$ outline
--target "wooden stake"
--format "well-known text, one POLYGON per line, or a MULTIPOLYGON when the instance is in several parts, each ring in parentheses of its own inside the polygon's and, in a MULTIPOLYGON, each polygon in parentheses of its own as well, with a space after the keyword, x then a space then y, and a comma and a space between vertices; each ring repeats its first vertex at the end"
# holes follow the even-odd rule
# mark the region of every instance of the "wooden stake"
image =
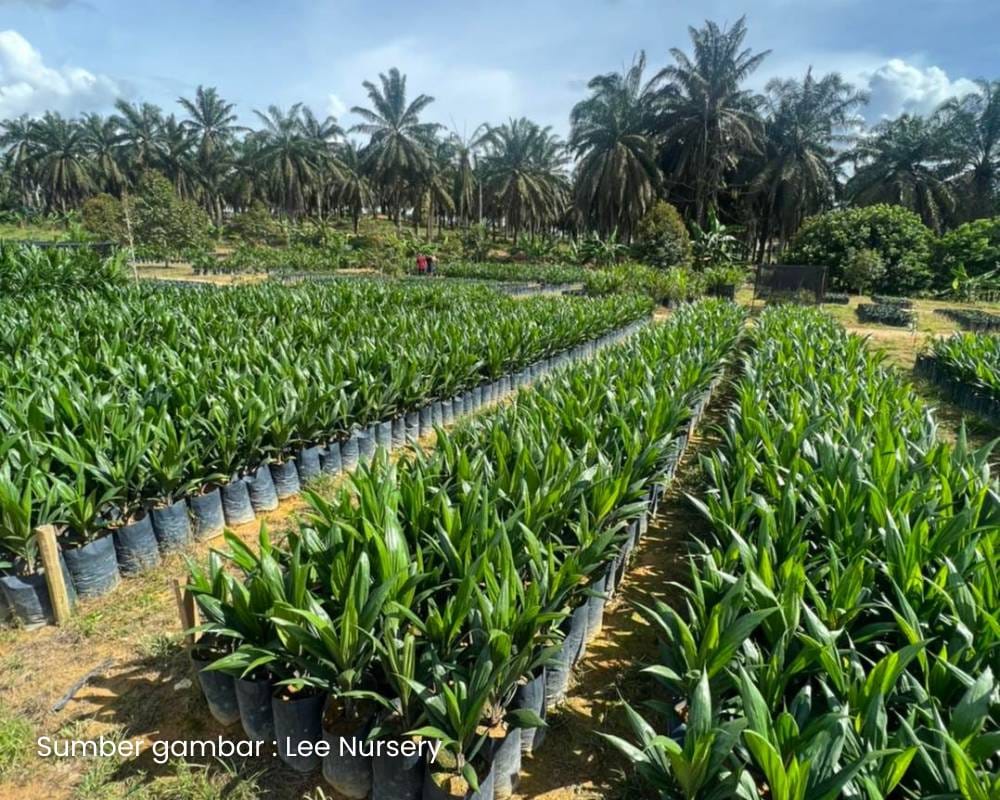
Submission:
POLYGON ((198 639, 197 633, 187 631, 200 624, 200 615, 193 595, 187 591, 186 587, 180 580, 175 578, 173 582, 175 597, 177 603, 182 629, 186 632, 186 639, 189 645, 193 645, 198 639))
POLYGON ((50 525, 44 525, 37 528, 36 535, 40 555, 45 572, 45 576, 56 625, 62 625, 68 622, 71 616, 71 608, 60 557, 60 553, 54 526, 50 525))

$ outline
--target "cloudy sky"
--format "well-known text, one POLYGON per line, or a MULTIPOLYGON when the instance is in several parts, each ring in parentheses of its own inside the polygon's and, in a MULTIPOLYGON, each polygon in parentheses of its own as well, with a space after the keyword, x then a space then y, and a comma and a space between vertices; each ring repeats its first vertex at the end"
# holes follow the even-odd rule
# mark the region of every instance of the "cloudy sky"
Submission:
POLYGON ((755 50, 773 50, 753 81, 759 88, 772 76, 801 76, 811 64, 817 72, 837 70, 873 96, 866 115, 870 122, 905 111, 929 111, 949 96, 969 90, 975 77, 1000 77, 1000 1, 991 0, 703 0, 697 4, 665 0, 331 0, 160 0, 0 0, 0 118, 53 109, 69 114, 108 110, 116 97, 150 100, 175 111, 178 95, 190 95, 199 83, 217 86, 251 123, 251 109, 304 101, 318 111, 334 112, 343 124, 353 123, 349 108, 365 101, 361 82, 395 65, 408 74, 410 90, 436 96, 428 116, 455 130, 468 132, 481 122, 526 115, 566 133, 570 107, 585 94, 585 83, 595 74, 623 68, 644 48, 653 68, 666 64, 670 47, 688 48, 687 27, 711 18, 725 25, 746 13, 749 25, 747 44, 755 50))

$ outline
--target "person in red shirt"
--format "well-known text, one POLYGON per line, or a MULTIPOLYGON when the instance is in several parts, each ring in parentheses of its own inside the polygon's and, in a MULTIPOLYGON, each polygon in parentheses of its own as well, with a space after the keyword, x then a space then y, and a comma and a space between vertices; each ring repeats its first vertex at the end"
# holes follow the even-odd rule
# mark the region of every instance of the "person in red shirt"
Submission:
POLYGON ((418 274, 425 274, 427 270, 427 261, 426 257, 422 254, 418 254, 416 259, 418 274))

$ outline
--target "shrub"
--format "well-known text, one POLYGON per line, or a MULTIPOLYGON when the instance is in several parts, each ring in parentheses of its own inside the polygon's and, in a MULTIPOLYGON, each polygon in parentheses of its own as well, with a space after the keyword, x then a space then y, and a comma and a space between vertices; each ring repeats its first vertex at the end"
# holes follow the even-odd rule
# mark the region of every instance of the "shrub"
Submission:
POLYGON ((878 252, 869 248, 849 251, 844 268, 844 282, 848 287, 863 293, 881 280, 886 272, 884 263, 878 252))
POLYGON ((85 230, 102 240, 108 240, 123 244, 127 243, 128 237, 122 205, 119 200, 108 194, 103 193, 87 199, 81 207, 82 223, 85 230))
POLYGON ((992 218, 980 219, 966 223, 942 236, 935 245, 933 262, 935 283, 939 286, 947 286, 955 276, 960 274, 972 277, 985 274, 1000 268, 1000 216, 992 218))
POLYGON ((796 264, 823 265, 828 268, 828 284, 835 289, 849 288, 845 271, 851 253, 867 249, 877 252, 885 267, 884 273, 870 288, 878 292, 911 295, 927 289, 931 283, 930 265, 933 235, 916 214, 902 207, 882 204, 860 208, 836 210, 807 219, 782 257, 783 263, 796 264))
POLYGON ((909 327, 915 318, 913 312, 897 305, 862 303, 857 307, 856 312, 858 319, 863 322, 869 322, 899 327, 909 327))
POLYGON ((141 248, 144 255, 152 259, 175 257, 192 250, 203 250, 209 246, 212 227, 209 217, 200 206, 192 202, 178 198, 169 180, 158 173, 148 172, 141 177, 138 193, 128 199, 133 236, 136 246, 141 248))
POLYGON ((689 235, 683 220, 675 207, 666 201, 658 201, 639 223, 636 241, 632 248, 634 256, 643 262, 662 268, 689 263, 691 259, 691 244, 689 235))
POLYGON ((286 233, 279 221, 272 216, 266 205, 259 201, 254 201, 250 208, 233 216, 227 227, 227 231, 244 242, 251 244, 285 244, 287 240, 286 233))
POLYGON ((846 293, 828 292, 824 294, 822 302, 825 304, 838 304, 845 305, 849 304, 850 296, 846 293))
POLYGON ((652 268, 646 265, 637 263, 626 263, 615 267, 593 270, 588 274, 585 284, 585 290, 588 295, 599 296, 614 294, 643 294, 662 304, 680 302, 698 297, 703 292, 703 284, 699 276, 686 267, 675 267, 665 270, 652 268))

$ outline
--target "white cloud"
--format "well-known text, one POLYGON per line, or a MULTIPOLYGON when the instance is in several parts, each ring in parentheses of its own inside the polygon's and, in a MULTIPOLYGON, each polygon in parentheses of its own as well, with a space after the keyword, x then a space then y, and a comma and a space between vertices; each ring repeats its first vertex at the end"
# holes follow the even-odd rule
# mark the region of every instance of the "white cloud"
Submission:
POLYGON ((342 101, 338 95, 334 93, 328 94, 327 112, 339 120, 347 109, 347 105, 342 101))
POLYGON ((942 103, 952 97, 964 95, 977 90, 977 86, 973 81, 964 78, 950 79, 944 70, 937 66, 921 67, 906 62, 895 57, 865 76, 871 97, 866 115, 870 121, 886 118, 893 118, 903 113, 926 114, 932 112, 942 103))
POLYGON ((0 31, 0 118, 11 118, 22 114, 37 115, 49 109, 72 115, 84 110, 100 109, 109 105, 122 93, 116 82, 107 76, 93 73, 81 67, 69 66, 58 68, 47 66, 39 52, 16 30, 0 31))

